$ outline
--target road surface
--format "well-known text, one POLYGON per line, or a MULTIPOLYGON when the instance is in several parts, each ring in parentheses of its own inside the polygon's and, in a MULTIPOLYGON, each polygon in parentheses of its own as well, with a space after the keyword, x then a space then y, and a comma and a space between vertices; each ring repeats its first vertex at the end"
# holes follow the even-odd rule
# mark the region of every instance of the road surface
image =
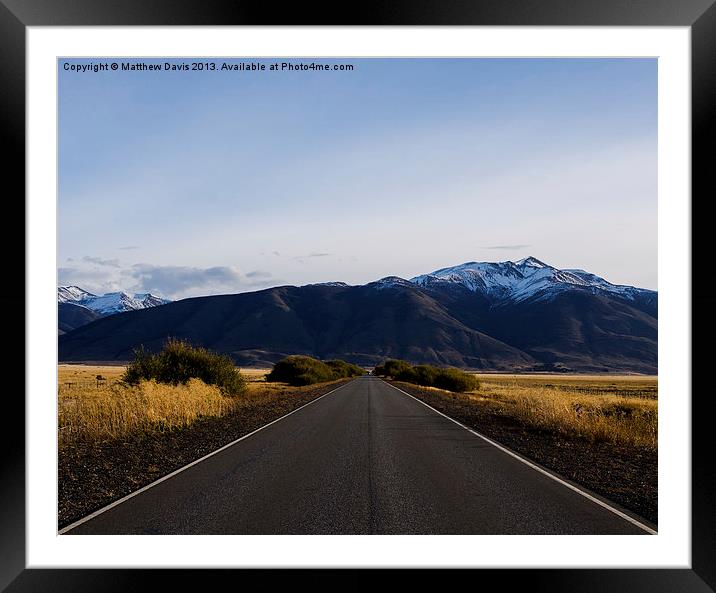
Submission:
POLYGON ((68 530, 68 534, 647 534, 644 529, 519 460, 378 378, 360 377, 235 444, 68 530))

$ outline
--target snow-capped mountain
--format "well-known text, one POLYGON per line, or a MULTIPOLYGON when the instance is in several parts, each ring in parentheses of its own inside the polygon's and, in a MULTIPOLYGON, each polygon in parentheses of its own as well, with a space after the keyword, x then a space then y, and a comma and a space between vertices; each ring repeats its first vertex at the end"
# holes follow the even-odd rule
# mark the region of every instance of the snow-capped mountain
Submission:
POLYGON ((402 278, 395 276, 388 276, 375 281, 368 284, 369 286, 373 286, 379 289, 387 288, 397 286, 405 285, 410 286, 410 282, 402 278))
POLYGON ((85 300, 96 298, 96 295, 88 292, 76 286, 60 286, 58 289, 58 303, 71 303, 78 304, 85 300))
POLYGON ((170 302, 150 294, 141 294, 130 295, 124 292, 113 292, 102 295, 81 303, 88 308, 97 312, 104 316, 126 311, 142 309, 152 307, 170 302))
POLYGON ((321 286, 342 287, 347 287, 350 285, 346 283, 339 281, 330 281, 326 282, 315 283, 304 285, 307 286, 321 286))
POLYGON ((515 262, 509 261, 492 263, 488 262, 470 262, 437 270, 431 273, 414 277, 410 281, 419 286, 427 288, 443 286, 451 284, 463 286, 473 292, 482 294, 494 302, 519 302, 529 299, 538 300, 549 299, 566 290, 584 290, 595 294, 604 293, 632 300, 637 297, 657 293, 653 291, 622 285, 615 285, 596 275, 577 269, 558 269, 531 256, 515 262))
POLYGON ((133 295, 123 292, 113 292, 102 295, 95 295, 75 286, 59 286, 58 291, 58 303, 67 303, 85 307, 103 316, 133 310, 144 309, 172 302, 148 293, 138 293, 133 295))
POLYGON ((173 301, 168 299, 164 299, 160 297, 153 295, 150 293, 135 293, 134 299, 144 306, 138 308, 146 308, 166 304, 173 301))
MULTIPOLYGON (((302 353, 324 359, 339 358, 359 364, 376 364, 388 358, 403 358, 412 362, 514 372, 631 372, 655 374, 658 369, 658 293, 614 284, 583 270, 554 268, 532 257, 515 262, 467 263, 408 280, 391 275, 364 285, 351 286, 338 282, 301 286, 284 285, 252 292, 187 299, 135 313, 108 316, 72 329, 73 319, 66 319, 70 330, 59 337, 59 359, 68 361, 131 360, 135 348, 141 344, 153 351, 159 350, 167 337, 178 335, 230 355, 241 366, 270 365, 290 353, 302 353)), ((122 299, 116 294, 100 297, 97 304, 122 299)), ((66 303, 59 308, 81 309, 66 303)), ((73 313, 96 313, 86 310, 73 313)))

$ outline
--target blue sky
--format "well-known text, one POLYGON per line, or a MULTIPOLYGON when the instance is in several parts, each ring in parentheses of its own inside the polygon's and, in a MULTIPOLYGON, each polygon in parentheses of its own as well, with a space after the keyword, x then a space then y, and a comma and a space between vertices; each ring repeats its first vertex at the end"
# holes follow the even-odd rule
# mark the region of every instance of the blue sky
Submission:
MULTIPOLYGON (((657 61, 650 59, 303 59, 291 62, 353 63, 354 71, 246 72, 76 72, 64 70, 64 64, 111 63, 111 60, 59 60, 59 145, 58 272, 60 284, 76 284, 95 293, 116 290, 157 293, 172 298, 253 290, 275 285, 333 281, 363 283, 388 275, 410 277, 467 261, 505 261, 532 255, 556 267, 583 268, 615 282, 657 289, 657 61)), ((188 60, 120 60, 158 64, 192 62, 188 60)), ((273 62, 286 60, 218 60, 214 62, 273 62)))

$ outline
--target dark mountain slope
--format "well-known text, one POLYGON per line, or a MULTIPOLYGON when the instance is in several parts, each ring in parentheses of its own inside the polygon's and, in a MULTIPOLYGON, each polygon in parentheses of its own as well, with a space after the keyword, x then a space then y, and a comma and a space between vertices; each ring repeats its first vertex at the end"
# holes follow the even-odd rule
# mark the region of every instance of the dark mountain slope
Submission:
POLYGON ((83 306, 69 303, 58 303, 58 327, 61 334, 71 331, 76 328, 87 324, 99 318, 99 314, 83 306))
POLYGON ((657 319, 621 300, 593 294, 583 291, 576 291, 561 294, 552 299, 495 307, 485 328, 488 333, 521 349, 544 362, 551 363, 560 362, 571 368, 587 371, 625 371, 655 373, 657 368, 657 319))
POLYGON ((324 358, 339 357, 365 364, 377 362, 388 356, 407 358, 411 360, 480 368, 509 368, 514 364, 533 364, 533 357, 453 319, 443 306, 418 288, 411 286, 389 286, 381 289, 369 285, 362 287, 309 286, 305 287, 281 287, 252 293, 188 299, 155 308, 123 313, 104 318, 60 338, 60 360, 125 360, 131 358, 132 349, 141 344, 152 350, 157 350, 168 336, 188 339, 195 343, 232 355, 239 364, 272 362, 289 353, 300 353, 324 358))

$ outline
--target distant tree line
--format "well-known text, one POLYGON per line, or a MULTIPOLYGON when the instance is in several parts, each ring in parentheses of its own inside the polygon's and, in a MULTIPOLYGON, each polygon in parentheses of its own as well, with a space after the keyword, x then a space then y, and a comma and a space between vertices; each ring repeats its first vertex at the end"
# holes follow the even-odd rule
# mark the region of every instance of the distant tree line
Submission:
POLYGON ((359 376, 365 374, 365 369, 341 360, 335 360, 321 361, 308 356, 298 355, 291 355, 275 363, 271 372, 267 375, 266 380, 272 382, 283 382, 295 386, 300 386, 359 376))
POLYGON ((375 375, 387 377, 400 381, 457 392, 473 391, 479 389, 479 381, 474 375, 452 368, 443 368, 425 364, 414 366, 405 360, 388 359, 382 364, 375 367, 374 371, 375 375))

